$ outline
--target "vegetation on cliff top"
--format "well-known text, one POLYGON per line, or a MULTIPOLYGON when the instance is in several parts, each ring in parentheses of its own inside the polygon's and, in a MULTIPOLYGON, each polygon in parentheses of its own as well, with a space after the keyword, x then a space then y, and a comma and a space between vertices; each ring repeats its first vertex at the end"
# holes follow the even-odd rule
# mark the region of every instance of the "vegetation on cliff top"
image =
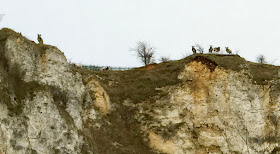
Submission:
POLYGON ((204 62, 203 58, 212 61, 217 66, 225 69, 229 69, 235 71, 240 71, 243 69, 248 70, 252 76, 252 80, 256 82, 256 84, 267 84, 271 80, 277 78, 280 67, 266 64, 260 64, 251 62, 247 62, 244 58, 242 58, 238 55, 205 54, 194 54, 183 59, 175 61, 170 61, 162 63, 148 65, 146 66, 125 71, 91 71, 84 69, 75 69, 75 71, 78 71, 85 76, 89 76, 90 75, 100 81, 102 85, 109 94, 113 102, 121 102, 127 99, 133 100, 131 101, 135 103, 144 101, 150 99, 154 96, 158 95, 160 97, 166 95, 155 89, 158 87, 162 87, 176 85, 181 83, 182 81, 178 79, 178 74, 184 69, 184 65, 194 60, 204 62), (118 84, 114 86, 109 85, 109 82, 114 82, 118 84))
MULTIPOLYGON (((98 80, 109 95, 112 102, 113 102, 116 112, 111 112, 108 116, 109 121, 113 121, 111 126, 115 131, 122 130, 122 128, 126 128, 126 132, 122 132, 122 137, 128 138, 137 132, 141 132, 138 127, 139 125, 133 118, 137 111, 133 107, 122 105, 125 100, 131 100, 131 102, 136 104, 145 101, 150 101, 151 106, 156 105, 155 101, 161 98, 167 97, 167 93, 157 90, 157 88, 168 86, 179 86, 183 82, 178 79, 179 72, 182 72, 186 64, 194 60, 199 61, 207 66, 211 70, 215 69, 215 67, 219 67, 236 71, 240 71, 243 69, 249 70, 253 77, 252 79, 258 83, 256 84, 266 84, 270 80, 277 77, 279 67, 270 65, 258 64, 249 62, 237 55, 227 55, 205 54, 195 54, 180 60, 148 65, 146 66, 125 71, 91 71, 84 69, 73 67, 73 72, 77 71, 81 73, 84 79, 84 82, 87 83, 88 77, 98 80)), ((156 132, 164 136, 172 135, 177 129, 172 127, 166 132, 156 132)), ((111 133, 111 139, 117 137, 111 133)), ((103 143, 110 139, 102 139, 103 143)), ((109 132, 104 129, 104 133, 109 132)), ((95 138, 92 138, 94 144, 95 138)))
MULTIPOLYGON (((180 84, 182 82, 178 78, 179 73, 184 69, 184 65, 194 60, 203 62, 204 60, 197 57, 202 57, 207 59, 213 62, 216 66, 236 71, 240 71, 244 69, 248 70, 252 76, 253 81, 257 84, 267 84, 267 82, 273 79, 278 77, 278 74, 280 67, 266 64, 260 64, 251 62, 247 62, 244 58, 242 58, 238 55, 207 54, 193 54, 183 59, 175 61, 170 61, 157 64, 151 64, 146 66, 125 71, 91 71, 84 69, 75 68, 72 70, 77 71, 86 76, 91 75, 95 78, 99 80, 102 85, 109 94, 113 102, 121 102, 126 99, 130 99, 135 103, 144 101, 149 99, 157 95, 162 96, 166 95, 155 89, 158 87, 162 87, 180 84), (113 84, 114 85, 108 83, 117 83, 117 86, 113 84)), ((29 40, 21 35, 21 34, 7 28, 3 28, 0 32, 0 40, 1 50, 4 50, 4 43, 7 38, 11 36, 22 37, 29 43, 33 44, 37 51, 43 52, 49 47, 46 45, 41 45, 29 40)), ((0 60, 5 63, 5 59, 1 53, 0 60)))
MULTIPOLYGON (((97 153, 115 152, 116 148, 112 146, 112 143, 119 143, 124 147, 118 147, 118 149, 123 149, 123 153, 132 151, 142 153, 152 153, 146 143, 142 140, 139 126, 133 117, 136 109, 128 106, 121 105, 122 101, 129 99, 133 103, 140 103, 144 101, 148 101, 152 102, 162 97, 166 97, 166 93, 156 89, 161 87, 181 85, 182 81, 177 77, 183 70, 185 65, 194 60, 199 61, 208 66, 211 71, 217 67, 238 71, 244 69, 248 70, 252 76, 253 81, 256 81, 256 84, 265 84, 272 79, 277 78, 280 67, 264 64, 260 64, 249 62, 237 55, 203 54, 195 54, 180 60, 148 65, 147 66, 125 71, 91 71, 77 67, 72 67, 73 73, 78 72, 82 74, 84 83, 88 83, 88 78, 93 78, 99 81, 109 95, 112 102, 114 102, 116 112, 113 112, 104 117, 104 121, 100 120, 100 122, 104 127, 98 129, 85 125, 85 129, 82 133, 88 138, 90 143, 95 146, 97 153), (107 124, 107 119, 111 124, 107 124)), ((44 86, 37 83, 26 83, 21 80, 21 74, 17 74, 17 68, 8 71, 5 62, 5 57, 3 56, 5 41, 9 36, 17 36, 22 37, 21 35, 8 29, 2 29, 0 33, 0 73, 8 80, 1 83, 10 85, 10 87, 1 90, 8 92, 10 90, 16 94, 16 97, 12 98, 19 104, 8 104, 11 99, 4 93, 0 95, 2 99, 7 105, 11 113, 15 116, 21 113, 22 105, 20 100, 24 99, 26 95, 32 95, 32 92, 38 90, 50 91, 54 97, 54 101, 67 102, 62 93, 52 87, 44 86)), ((39 45, 34 42, 34 48, 45 49, 46 45, 39 45)), ((62 115, 65 115, 65 119, 69 119, 69 122, 74 123, 61 111, 64 111, 64 106, 59 106, 62 115)), ((116 144, 115 146, 120 146, 116 144)))

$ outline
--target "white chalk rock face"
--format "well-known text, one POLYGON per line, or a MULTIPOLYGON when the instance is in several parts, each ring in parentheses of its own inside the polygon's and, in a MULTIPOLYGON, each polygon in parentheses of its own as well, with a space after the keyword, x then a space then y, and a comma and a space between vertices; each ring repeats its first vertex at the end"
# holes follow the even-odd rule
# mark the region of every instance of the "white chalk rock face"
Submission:
POLYGON ((0 72, 0 89, 1 93, 0 106, 1 111, 0 116, 0 153, 82 153, 82 151, 90 151, 90 146, 83 136, 81 132, 84 128, 84 122, 90 119, 93 124, 96 117, 96 113, 94 109, 94 101, 83 83, 81 74, 72 71, 63 53, 53 46, 43 45, 36 44, 21 36, 15 34, 9 30, 3 29, 0 33, 1 37, 6 33, 12 33, 12 34, 1 41, 1 57, 3 57, 0 72))
POLYGON ((149 106, 150 102, 144 102, 139 105, 140 114, 137 117, 142 124, 142 130, 147 133, 151 146, 161 152, 173 154, 190 153, 269 153, 278 148, 279 118, 280 93, 270 85, 256 85, 246 76, 246 72, 237 72, 216 67, 213 72, 205 65, 200 62, 194 61, 187 64, 184 70, 178 77, 185 82, 179 87, 162 88, 169 93, 168 100, 166 98, 156 101, 156 105, 152 106, 156 108, 142 107, 149 106), (152 116, 153 120, 147 121, 144 115, 152 116), (150 110, 142 110, 145 108, 150 110))
POLYGON ((217 153, 276 153, 280 151, 279 143, 280 125, 279 121, 280 111, 280 67, 265 65, 256 65, 245 61, 235 66, 239 70, 229 69, 217 64, 219 60, 239 58, 235 55, 193 55, 179 61, 173 61, 125 71, 89 71, 74 65, 68 64, 63 52, 52 46, 41 44, 37 44, 9 29, 1 29, 0 34, 0 154, 17 154, 56 153, 60 154, 93 153, 110 153, 148 154, 159 153, 176 154, 217 153), (265 72, 258 71, 259 67, 263 70, 271 69, 265 72), (171 75, 167 73, 175 73, 171 75))

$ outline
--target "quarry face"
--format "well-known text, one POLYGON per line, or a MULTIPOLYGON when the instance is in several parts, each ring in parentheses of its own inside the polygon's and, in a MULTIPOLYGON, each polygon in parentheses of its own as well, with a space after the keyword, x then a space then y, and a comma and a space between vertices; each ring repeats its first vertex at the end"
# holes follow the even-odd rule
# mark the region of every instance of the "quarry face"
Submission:
POLYGON ((197 54, 178 61, 173 61, 126 71, 90 71, 68 63, 66 58, 60 50, 53 46, 37 44, 9 29, 1 29, 0 35, 0 154, 31 153, 120 153, 136 154, 161 153, 175 154, 196 153, 276 153, 280 151, 279 145, 280 87, 280 66, 275 66, 248 62, 236 55, 207 55, 197 54))

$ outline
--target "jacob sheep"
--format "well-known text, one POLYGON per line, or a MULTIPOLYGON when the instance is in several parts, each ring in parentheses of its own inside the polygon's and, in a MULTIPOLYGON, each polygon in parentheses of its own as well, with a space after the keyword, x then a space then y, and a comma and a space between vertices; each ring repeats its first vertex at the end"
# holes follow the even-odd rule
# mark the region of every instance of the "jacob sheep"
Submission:
POLYGON ((101 71, 105 71, 110 69, 109 68, 108 66, 106 67, 101 68, 101 71))
POLYGON ((40 33, 39 35, 38 33, 37 41, 38 39, 39 44, 43 44, 43 40, 40 33))
POLYGON ((226 48, 226 52, 230 54, 232 54, 232 50, 230 50, 227 46, 226 48))
POLYGON ((196 50, 194 46, 192 46, 192 50, 193 54, 196 54, 196 50))
POLYGON ((213 52, 213 48, 211 44, 209 50, 209 53, 212 53, 213 52))
POLYGON ((214 49, 215 52, 220 52, 220 47, 217 47, 215 48, 214 49))

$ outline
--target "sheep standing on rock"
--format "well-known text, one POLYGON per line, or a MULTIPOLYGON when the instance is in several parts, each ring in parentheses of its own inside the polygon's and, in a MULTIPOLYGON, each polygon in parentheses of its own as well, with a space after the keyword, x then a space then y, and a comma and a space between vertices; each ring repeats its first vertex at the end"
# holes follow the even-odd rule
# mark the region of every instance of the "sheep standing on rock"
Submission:
POLYGON ((40 33, 39 35, 38 33, 37 41, 38 39, 39 44, 43 44, 43 40, 40 33))
POLYGON ((214 49, 215 52, 220 52, 220 47, 217 47, 215 48, 214 49))
POLYGON ((211 44, 209 50, 209 53, 212 53, 213 52, 213 48, 211 44))
POLYGON ((227 46, 226 48, 226 52, 230 54, 232 54, 232 50, 230 50, 227 46))
POLYGON ((196 54, 196 50, 194 46, 192 46, 193 55, 194 54, 196 54))

